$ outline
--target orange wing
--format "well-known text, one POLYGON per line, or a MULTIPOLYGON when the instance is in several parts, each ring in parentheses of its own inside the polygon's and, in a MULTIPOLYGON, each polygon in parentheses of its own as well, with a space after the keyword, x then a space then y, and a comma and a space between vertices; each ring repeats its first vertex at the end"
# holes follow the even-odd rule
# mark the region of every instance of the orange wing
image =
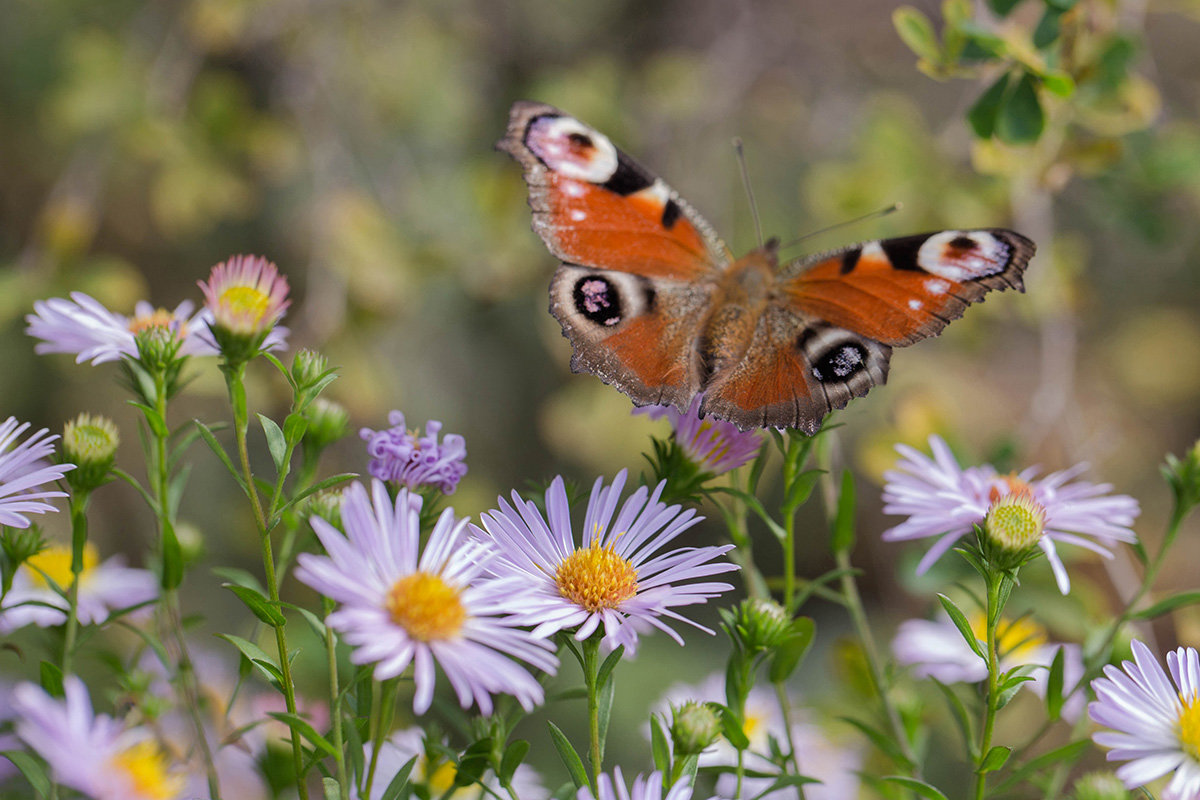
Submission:
POLYGON ((604 135, 549 105, 518 101, 512 108, 507 133, 496 146, 514 156, 523 166, 533 212, 533 228, 556 256, 565 262, 658 278, 685 280, 710 279, 732 260, 729 251, 704 220, 663 182, 616 147, 604 135))
POLYGON ((1027 237, 1002 228, 940 232, 871 242, 795 262, 787 270, 799 274, 783 281, 783 291, 792 306, 811 316, 891 346, 903 346, 939 333, 950 321, 961 317, 968 304, 978 301, 991 289, 1015 288, 1023 291, 1022 274, 1036 247, 1027 237))

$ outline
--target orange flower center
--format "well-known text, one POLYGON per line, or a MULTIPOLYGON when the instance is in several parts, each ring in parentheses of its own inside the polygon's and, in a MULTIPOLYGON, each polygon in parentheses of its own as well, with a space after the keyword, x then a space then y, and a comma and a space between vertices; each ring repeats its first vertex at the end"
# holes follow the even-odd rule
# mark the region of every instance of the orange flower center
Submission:
POLYGON ((148 314, 135 317, 129 323, 129 331, 135 335, 152 328, 161 328, 167 331, 176 320, 173 313, 165 309, 159 308, 148 314))
POLYGON ((1180 699, 1183 703, 1183 710, 1179 718, 1179 737, 1182 748, 1194 759, 1200 761, 1200 696, 1194 693, 1191 698, 1185 698, 1181 695, 1180 699))
POLYGON ((393 621, 405 629, 411 637, 423 642, 450 639, 458 635, 467 617, 467 612, 461 601, 459 591, 445 582, 440 576, 422 572, 415 572, 400 579, 392 587, 387 597, 386 607, 393 621))
POLYGON ((604 547, 595 542, 591 547, 577 550, 561 562, 556 571, 555 578, 560 594, 565 598, 591 612, 607 608, 618 608, 637 593, 637 573, 629 561, 615 552, 611 543, 604 547))

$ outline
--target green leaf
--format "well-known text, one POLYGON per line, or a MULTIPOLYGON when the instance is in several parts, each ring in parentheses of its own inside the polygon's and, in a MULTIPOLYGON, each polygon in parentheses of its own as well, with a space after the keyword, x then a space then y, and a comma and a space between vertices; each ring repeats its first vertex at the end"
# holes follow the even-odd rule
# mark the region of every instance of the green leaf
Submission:
POLYGON ((301 441, 307 429, 308 421, 302 414, 294 412, 286 416, 283 429, 286 441, 294 446, 301 441))
POLYGON ((1011 753, 1011 748, 997 745, 991 748, 983 760, 978 771, 983 773, 995 771, 1001 768, 1007 761, 1011 753))
POLYGON ((1064 685, 1064 663, 1065 647, 1059 646, 1050 665, 1046 689, 1046 702, 1048 718, 1052 721, 1059 719, 1064 700, 1063 693, 1064 685))
POLYGON ((516 770, 524 760, 531 747, 530 743, 525 740, 516 740, 509 744, 502 757, 499 775, 502 784, 509 784, 516 770))
POLYGON ((589 785, 588 776, 581 758, 563 732, 552 722, 547 722, 554 745, 576 788, 579 789, 589 785))
POLYGON ((169 591, 177 588, 182 584, 184 570, 182 549, 175 532, 174 527, 170 520, 164 520, 161 541, 162 570, 161 584, 164 589, 169 591))
POLYGON ((667 774, 670 767, 670 751, 669 738, 664 728, 662 719, 656 714, 651 716, 652 751, 653 763, 658 771, 667 774))
POLYGON ((286 626, 286 618, 277 605, 273 603, 266 597, 253 589, 233 583, 223 583, 222 587, 228 589, 235 594, 258 619, 271 627, 278 628, 286 626))
POLYGON ((1135 613, 1133 618, 1147 620, 1155 618, 1174 611, 1179 608, 1200 603, 1200 591, 1189 591, 1173 595, 1157 602, 1147 608, 1135 613))
POLYGON ((225 640, 234 645, 249 662, 258 667, 263 674, 272 682, 282 688, 278 682, 279 670, 274 660, 264 651, 252 642, 232 634, 217 633, 217 637, 225 640))
POLYGON ((612 651, 602 663, 597 673, 597 686, 603 687, 611 681, 611 677, 616 666, 619 664, 624 653, 624 646, 622 645, 612 651))
POLYGON ((283 463, 287 450, 287 444, 282 430, 273 420, 261 413, 257 414, 264 432, 267 442, 277 473, 283 470, 283 463))
POLYGON ((340 785, 336 779, 332 777, 322 777, 322 786, 325 800, 343 800, 340 785))
POLYGON ((938 62, 941 58, 941 46, 933 27, 928 18, 920 11, 910 6, 901 6, 893 11, 892 21, 900 38, 918 57, 938 62))
POLYGON ((994 83, 984 93, 967 112, 967 118, 976 137, 982 139, 990 139, 995 133, 998 117, 1009 82, 1009 74, 1005 73, 994 83))
POLYGON ((1032 35, 1032 43, 1039 49, 1047 48, 1058 40, 1061 32, 1061 18, 1064 12, 1048 5, 1032 35))
POLYGON ((994 13, 1001 17, 1007 16, 1022 0, 987 0, 987 3, 994 13))
POLYGON ((776 649, 771 660, 769 672, 769 679, 772 683, 781 684, 789 678, 811 647, 815 636, 815 621, 808 617, 798 617, 792 621, 791 630, 786 638, 776 649))
POLYGON ((995 133, 998 138, 1008 143, 1020 145, 1034 143, 1041 135, 1045 126, 1045 116, 1037 95, 1034 77, 1026 71, 1006 95, 995 124, 995 133))
POLYGON ((744 725, 729 707, 721 705, 716 705, 714 710, 717 710, 721 719, 723 736, 735 750, 741 751, 749 748, 750 742, 745 732, 744 725))
POLYGON ((1068 98, 1074 94, 1076 85, 1073 79, 1069 74, 1059 71, 1048 71, 1043 73, 1039 76, 1043 87, 1051 93, 1059 97, 1068 98))
POLYGON ((61 668, 57 665, 44 660, 39 663, 39 676, 40 684, 45 691, 53 697, 64 697, 63 680, 64 676, 61 668))
POLYGON ((310 722, 298 715, 285 712, 268 712, 269 716, 287 725, 294 733, 298 733, 317 748, 330 756, 337 756, 337 751, 331 743, 314 728, 310 722))
POLYGON ((902 786, 917 794, 930 800, 947 800, 947 796, 935 787, 920 780, 905 776, 893 775, 891 776, 882 776, 881 780, 902 786))
POLYGON ((244 492, 247 488, 238 470, 209 427, 199 420, 193 420, 204 441, 224 465, 244 492))
POLYGON ((598 688, 597 707, 600 755, 602 761, 603 759, 605 746, 615 694, 615 681, 610 680, 598 688))
POLYGON ((997 785, 992 789, 992 793, 998 796, 1040 771, 1044 769, 1074 762, 1092 749, 1091 739, 1085 738, 1070 743, 1038 756, 1016 767, 997 785))
MULTIPOLYGON (((413 755, 397 773, 389 783, 382 796, 381 800, 398 800, 408 783, 410 775, 418 757, 413 755)), ((357 749, 361 752, 361 747, 357 749)))
POLYGON ((824 471, 819 469, 811 469, 800 473, 796 476, 788 488, 783 510, 785 514, 791 514, 806 503, 824 471))
POLYGON ((963 638, 975 653, 986 661, 987 657, 984 647, 975 634, 965 615, 948 596, 938 593, 937 597, 963 638))
POLYGON ((35 791, 39 799, 48 797, 51 789, 50 781, 41 763, 27 752, 19 750, 0 751, 0 755, 8 759, 21 773, 35 791))
POLYGON ((947 703, 954 715, 963 737, 964 742, 971 743, 975 742, 972 719, 961 699, 950 686, 936 679, 931 677, 933 682, 942 693, 947 703))
POLYGON ((849 553, 853 548, 855 543, 855 487, 852 472, 847 468, 843 473, 832 534, 831 549, 834 555, 849 553))
POLYGON ((842 716, 838 718, 854 726, 868 738, 880 751, 886 755, 896 764, 905 769, 911 770, 914 765, 903 753, 891 735, 883 732, 860 720, 849 717, 842 716))

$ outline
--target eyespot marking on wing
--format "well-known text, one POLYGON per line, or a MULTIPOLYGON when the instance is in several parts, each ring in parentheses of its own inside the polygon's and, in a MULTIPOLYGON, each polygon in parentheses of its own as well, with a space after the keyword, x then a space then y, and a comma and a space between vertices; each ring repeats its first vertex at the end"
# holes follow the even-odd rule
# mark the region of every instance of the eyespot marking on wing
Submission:
POLYGON ((607 137, 573 118, 564 116, 545 115, 532 118, 527 127, 524 136, 525 146, 549 168, 567 178, 601 184, 608 182, 618 174, 620 159, 616 148, 607 137))

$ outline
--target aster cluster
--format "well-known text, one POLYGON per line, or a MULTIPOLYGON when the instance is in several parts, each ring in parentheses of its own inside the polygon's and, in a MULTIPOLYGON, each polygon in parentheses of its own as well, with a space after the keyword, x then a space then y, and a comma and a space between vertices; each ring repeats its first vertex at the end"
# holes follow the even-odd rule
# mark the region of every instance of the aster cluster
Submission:
POLYGON ((388 416, 389 428, 377 431, 367 428, 361 429, 360 436, 365 442, 369 458, 368 473, 380 480, 415 490, 425 486, 435 487, 446 495, 453 494, 459 481, 467 473, 465 439, 459 434, 447 434, 439 441, 442 423, 435 420, 427 421, 424 437, 407 428, 405 414, 395 409, 388 416))

